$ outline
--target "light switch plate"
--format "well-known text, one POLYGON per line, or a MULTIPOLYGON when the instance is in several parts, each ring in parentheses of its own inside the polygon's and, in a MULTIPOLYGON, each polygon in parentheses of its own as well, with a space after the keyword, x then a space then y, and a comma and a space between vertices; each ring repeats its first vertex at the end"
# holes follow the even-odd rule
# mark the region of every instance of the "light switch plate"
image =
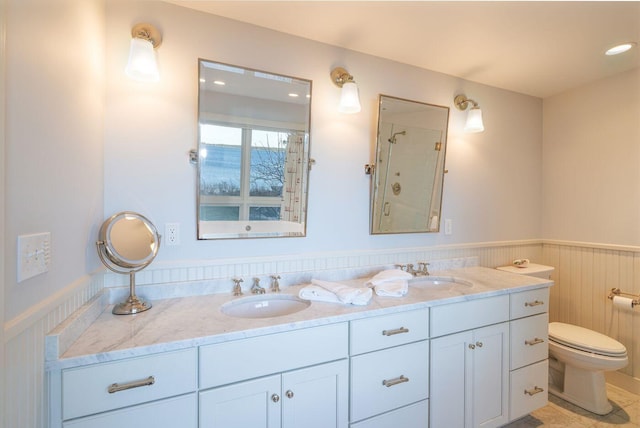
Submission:
POLYGON ((47 232, 42 233, 18 236, 17 249, 17 283, 49 271, 51 256, 51 234, 47 232))

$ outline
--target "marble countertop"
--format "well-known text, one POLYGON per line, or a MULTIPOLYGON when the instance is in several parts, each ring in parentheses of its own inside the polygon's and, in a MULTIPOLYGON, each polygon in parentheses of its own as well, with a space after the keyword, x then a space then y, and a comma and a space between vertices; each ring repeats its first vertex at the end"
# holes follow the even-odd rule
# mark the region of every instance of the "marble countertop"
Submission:
MULTIPOLYGON (((463 284, 422 287, 409 286, 409 294, 403 297, 381 297, 375 295, 367 306, 358 306, 319 302, 312 302, 309 307, 299 312, 274 318, 254 319, 234 318, 221 312, 220 308, 224 303, 247 296, 235 297, 229 293, 154 300, 152 309, 135 315, 121 316, 111 314, 112 305, 106 305, 98 299, 92 303, 87 311, 101 311, 90 324, 82 326, 79 315, 55 329, 47 336, 46 349, 46 370, 55 370, 185 348, 351 320, 505 294, 550 286, 554 283, 550 280, 515 274, 477 266, 433 272, 431 277, 452 277, 470 282, 471 286, 463 284), (83 328, 82 332, 74 343, 64 344, 60 340, 66 329, 83 328)), ((283 288, 281 294, 297 295, 303 284, 283 288)), ((368 278, 360 278, 341 282, 354 286, 363 286, 368 278)), ((409 282, 419 282, 422 278, 418 277, 409 282)))

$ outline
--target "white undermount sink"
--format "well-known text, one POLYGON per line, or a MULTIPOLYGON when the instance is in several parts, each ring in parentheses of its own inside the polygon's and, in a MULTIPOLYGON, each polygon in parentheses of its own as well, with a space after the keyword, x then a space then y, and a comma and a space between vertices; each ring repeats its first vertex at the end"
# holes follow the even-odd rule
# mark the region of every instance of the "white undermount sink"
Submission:
POLYGON ((283 294, 279 294, 263 295, 265 294, 246 297, 231 301, 222 305, 220 310, 225 314, 233 317, 244 318, 266 318, 283 316, 295 313, 303 310, 309 307, 311 303, 295 296, 283 294))
POLYGON ((452 290, 461 287, 465 288, 474 286, 472 282, 460 278, 444 276, 428 276, 424 277, 418 277, 409 281, 409 285, 413 287, 420 288, 448 289, 452 290))

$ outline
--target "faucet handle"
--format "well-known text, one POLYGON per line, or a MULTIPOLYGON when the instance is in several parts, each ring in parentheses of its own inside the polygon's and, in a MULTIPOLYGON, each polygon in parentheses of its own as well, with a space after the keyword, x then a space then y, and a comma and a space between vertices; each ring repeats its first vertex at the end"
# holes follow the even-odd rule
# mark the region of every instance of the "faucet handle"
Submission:
POLYGON ((427 262, 419 262, 418 265, 421 272, 423 272, 424 275, 429 275, 428 266, 431 264, 427 262))
POLYGON ((396 264, 393 266, 403 271, 405 271, 405 270, 407 266, 408 265, 402 264, 396 264))
POLYGON ((279 281, 278 281, 281 277, 278 275, 271 275, 270 277, 272 281, 271 282, 271 286, 270 288, 272 292, 280 292, 279 281))
POLYGON ((234 281, 233 295, 235 296, 239 296, 243 294, 242 292, 241 285, 240 285, 243 281, 243 279, 241 278, 232 278, 233 283, 234 281))

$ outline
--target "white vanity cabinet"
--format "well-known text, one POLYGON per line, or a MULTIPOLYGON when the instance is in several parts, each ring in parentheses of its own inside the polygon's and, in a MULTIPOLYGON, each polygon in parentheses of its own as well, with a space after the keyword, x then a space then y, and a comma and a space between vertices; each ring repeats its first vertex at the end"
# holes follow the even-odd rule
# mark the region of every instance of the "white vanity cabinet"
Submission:
POLYGON ((430 400, 430 428, 497 427, 508 423, 509 375, 509 295, 504 295, 446 305, 431 307, 430 400))
POLYGON ((341 323, 204 346, 200 348, 200 361, 199 426, 203 428, 245 428, 250 427, 281 428, 347 428, 348 421, 348 328, 346 323, 341 323))
POLYGON ((112 427, 120 424, 122 420, 139 422, 143 426, 196 428, 197 424, 196 412, 197 400, 195 392, 197 388, 197 353, 195 348, 123 360, 63 370, 52 386, 52 396, 62 397, 57 407, 62 413, 50 423, 53 427, 84 428, 112 427))
POLYGON ((548 304, 549 288, 543 288, 512 294, 510 305, 511 318, 510 326, 511 344, 510 391, 510 420, 515 420, 545 405, 548 399, 548 304))
POLYGON ((350 384, 350 412, 351 428, 390 428, 394 427, 413 428, 426 427, 428 423, 429 372, 428 309, 416 310, 353 321, 350 323, 351 351, 350 384))

